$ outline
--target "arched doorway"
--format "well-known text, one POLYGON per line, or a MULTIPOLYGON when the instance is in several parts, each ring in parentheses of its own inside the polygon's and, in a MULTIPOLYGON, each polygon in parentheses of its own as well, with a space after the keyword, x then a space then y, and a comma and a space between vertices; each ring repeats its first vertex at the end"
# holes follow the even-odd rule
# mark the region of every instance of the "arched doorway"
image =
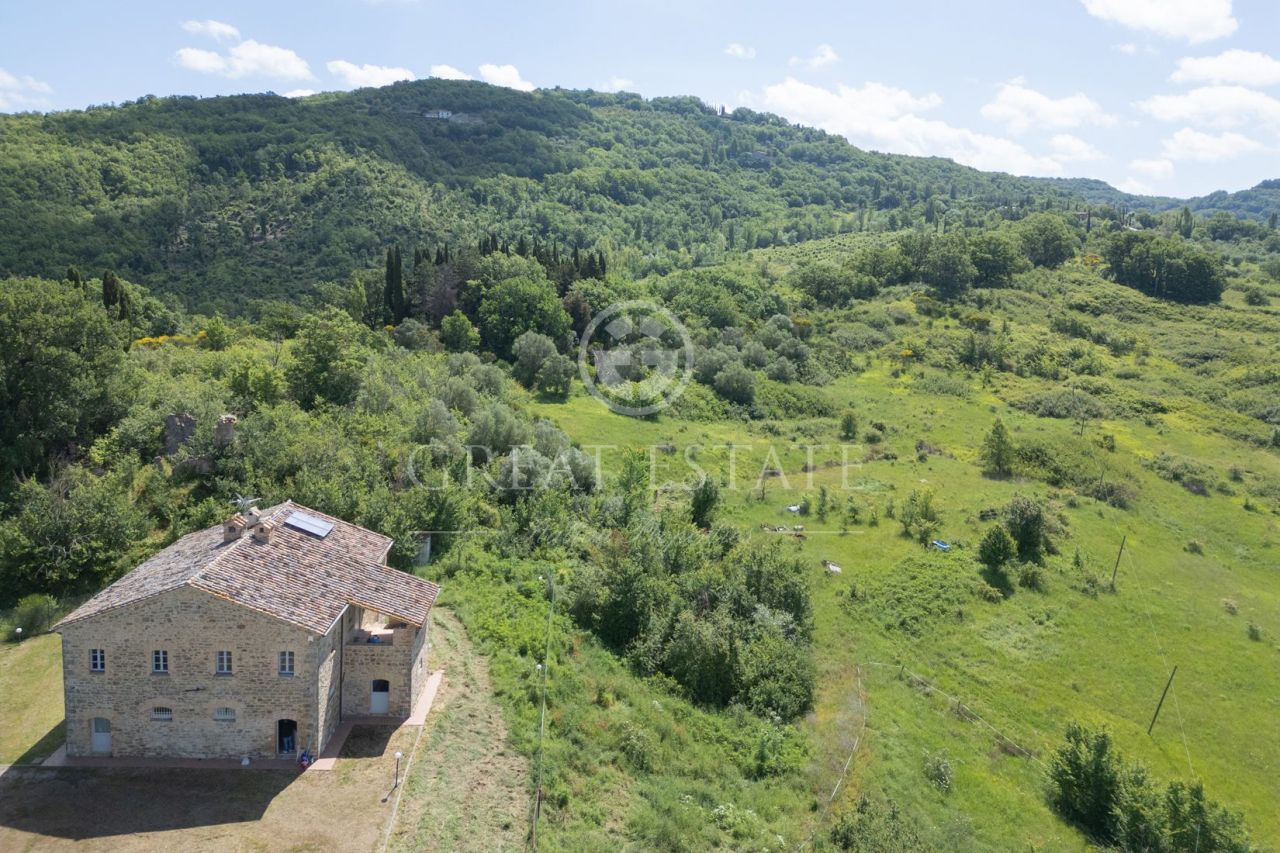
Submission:
POLYGON ((96 717, 91 720, 91 753, 99 755, 110 755, 112 748, 112 730, 110 718, 96 717))
POLYGON ((294 755, 297 750, 297 722, 289 719, 279 719, 277 725, 277 752, 282 755, 294 755))
POLYGON ((389 681, 384 679, 376 679, 372 681, 371 691, 370 714, 389 714, 389 681))

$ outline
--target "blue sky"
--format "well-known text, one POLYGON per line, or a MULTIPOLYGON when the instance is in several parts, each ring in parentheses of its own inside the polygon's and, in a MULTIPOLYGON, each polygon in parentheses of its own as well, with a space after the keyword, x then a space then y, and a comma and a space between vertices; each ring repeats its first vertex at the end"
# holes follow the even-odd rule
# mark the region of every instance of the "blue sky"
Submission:
POLYGON ((72 109, 155 94, 299 93, 376 85, 407 77, 464 76, 515 87, 623 88, 649 96, 692 93, 711 103, 767 110, 844 135, 861 148, 947 157, 979 167, 1025 174, 1098 177, 1130 191, 1184 196, 1246 188, 1280 172, 1280 4, 1272 0, 927 0, 894 3, 833 0, 768 4, 655 0, 644 2, 457 3, 405 0, 320 0, 316 2, 6 2, 0 10, 0 111, 72 109))

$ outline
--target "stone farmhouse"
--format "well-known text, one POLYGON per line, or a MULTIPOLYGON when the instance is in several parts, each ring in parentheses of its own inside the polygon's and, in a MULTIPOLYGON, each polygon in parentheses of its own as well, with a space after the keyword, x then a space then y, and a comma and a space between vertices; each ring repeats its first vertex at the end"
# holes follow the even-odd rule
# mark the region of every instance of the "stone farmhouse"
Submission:
POLYGON ((323 751, 342 718, 373 715, 396 719, 411 716, 427 678, 428 621, 439 586, 385 565, 391 539, 287 501, 265 510, 250 509, 217 526, 182 537, 83 604, 54 627, 62 635, 67 755, 278 758, 323 751))

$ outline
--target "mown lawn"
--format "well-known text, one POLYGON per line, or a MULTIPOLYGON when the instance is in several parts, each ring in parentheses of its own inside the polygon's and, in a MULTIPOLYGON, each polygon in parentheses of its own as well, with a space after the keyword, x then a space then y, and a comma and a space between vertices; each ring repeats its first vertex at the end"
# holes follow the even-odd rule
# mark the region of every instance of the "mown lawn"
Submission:
POLYGON ((0 764, 36 763, 54 752, 62 744, 64 711, 61 660, 61 641, 58 635, 48 634, 17 642, 0 643, 0 695, 3 699, 6 720, 0 731, 0 764))

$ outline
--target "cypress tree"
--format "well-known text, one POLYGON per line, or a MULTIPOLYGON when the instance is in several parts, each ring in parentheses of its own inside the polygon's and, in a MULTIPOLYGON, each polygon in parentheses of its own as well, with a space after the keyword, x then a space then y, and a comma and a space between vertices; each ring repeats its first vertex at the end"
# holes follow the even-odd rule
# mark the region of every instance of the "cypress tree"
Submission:
POLYGON ((103 273, 102 280, 102 297, 104 308, 109 311, 119 303, 120 297, 120 291, 118 279, 112 271, 108 270, 103 273))
POLYGON ((403 266, 401 252, 398 246, 388 248, 387 254, 384 291, 384 315, 388 323, 398 324, 405 318, 405 296, 403 286, 403 266))

